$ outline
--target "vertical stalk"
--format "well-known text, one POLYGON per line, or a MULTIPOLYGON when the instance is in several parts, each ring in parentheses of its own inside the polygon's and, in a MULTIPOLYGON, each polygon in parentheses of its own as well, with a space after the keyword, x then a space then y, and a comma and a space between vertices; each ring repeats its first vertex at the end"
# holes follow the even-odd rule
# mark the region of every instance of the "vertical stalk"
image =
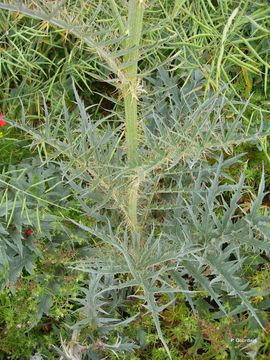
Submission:
POLYGON ((137 132, 138 125, 137 104, 138 70, 139 46, 142 34, 143 17, 145 5, 145 0, 129 0, 128 19, 128 27, 127 31, 128 37, 124 45, 127 50, 129 49, 128 53, 124 57, 124 63, 126 66, 124 71, 127 81, 122 90, 122 93, 124 101, 126 126, 126 136, 128 160, 129 165, 133 166, 137 164, 138 160, 138 130, 137 132))
MULTIPOLYGON (((127 82, 123 87, 122 92, 124 102, 126 129, 126 137, 128 160, 128 164, 135 167, 138 162, 138 70, 139 50, 139 46, 142 35, 143 17, 145 6, 145 0, 129 0, 128 17, 127 39, 124 44, 124 48, 128 50, 128 51, 123 60, 125 67, 124 71, 127 82)), ((137 216, 138 184, 136 180, 130 185, 128 200, 128 211, 132 229, 136 232, 138 223, 137 216)))

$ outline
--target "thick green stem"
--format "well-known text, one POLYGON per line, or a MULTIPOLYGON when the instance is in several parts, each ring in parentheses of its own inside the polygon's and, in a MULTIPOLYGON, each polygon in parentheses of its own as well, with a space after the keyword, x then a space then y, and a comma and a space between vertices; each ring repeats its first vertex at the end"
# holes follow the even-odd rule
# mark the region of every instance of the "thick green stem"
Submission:
POLYGON ((137 164, 138 160, 138 131, 137 126, 138 128, 137 107, 137 99, 132 96, 132 94, 128 94, 128 88, 127 92, 124 96, 125 115, 126 125, 126 139, 127 147, 128 161, 129 165, 133 166, 137 164))
POLYGON ((123 88, 122 92, 124 100, 126 127, 126 135, 128 159, 129 165, 133 166, 137 164, 138 160, 138 116, 137 112, 138 82, 138 74, 139 46, 142 34, 143 17, 145 5, 145 0, 129 0, 128 19, 128 27, 127 31, 128 37, 124 45, 126 49, 129 49, 128 53, 124 56, 124 60, 125 68, 124 72, 127 80, 127 82, 123 88))
MULTIPOLYGON (((128 164, 135 167, 138 162, 138 81, 138 70, 139 50, 139 46, 142 35, 143 17, 145 5, 145 0, 129 0, 127 39, 124 44, 124 48, 130 51, 124 56, 124 62, 125 68, 124 73, 127 81, 122 90, 122 93, 124 101, 125 112, 126 132, 126 137, 128 160, 128 164)), ((136 231, 138 226, 137 213, 138 190, 139 184, 132 182, 131 188, 128 190, 129 194, 128 203, 128 211, 132 229, 136 231)))

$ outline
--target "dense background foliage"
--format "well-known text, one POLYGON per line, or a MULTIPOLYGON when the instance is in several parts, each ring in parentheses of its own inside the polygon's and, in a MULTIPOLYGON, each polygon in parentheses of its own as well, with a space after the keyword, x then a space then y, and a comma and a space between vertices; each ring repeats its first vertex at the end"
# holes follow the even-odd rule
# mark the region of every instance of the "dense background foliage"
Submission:
POLYGON ((129 96, 122 85, 128 69, 134 65, 134 47, 128 47, 129 39, 126 27, 130 1, 21 1, 22 7, 14 0, 0 1, 0 48, 1 80, 0 107, 7 125, 1 126, 0 179, 0 359, 156 359, 266 359, 270 358, 269 217, 269 91, 270 7, 268 1, 200 0, 146 0, 140 46, 135 47, 139 67, 135 97, 138 101, 138 163, 128 164, 125 97, 129 96))

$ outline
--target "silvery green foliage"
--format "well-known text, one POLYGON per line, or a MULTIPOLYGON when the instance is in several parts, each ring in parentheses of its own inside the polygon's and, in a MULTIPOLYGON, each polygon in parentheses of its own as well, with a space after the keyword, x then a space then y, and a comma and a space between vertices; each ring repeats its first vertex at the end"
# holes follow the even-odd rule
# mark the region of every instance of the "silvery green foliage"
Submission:
MULTIPOLYGON (((83 317, 77 324, 77 328, 90 322, 95 323, 101 333, 111 321, 103 313, 105 297, 110 304, 114 304, 112 293, 129 288, 152 315, 160 338, 169 353, 160 328, 159 313, 174 301, 174 292, 184 292, 195 312, 199 310, 194 298, 197 292, 206 291, 225 314, 224 297, 237 299, 239 311, 247 310, 262 325, 261 320, 248 299, 253 292, 239 273, 246 260, 246 251, 250 246, 256 251, 270 251, 266 238, 268 231, 268 219, 259 215, 259 208, 264 196, 263 177, 258 195, 248 213, 240 204, 241 195, 245 192, 243 176, 237 184, 227 177, 227 168, 239 164, 241 157, 226 159, 233 146, 258 138, 261 134, 261 128, 250 136, 242 123, 242 111, 239 104, 228 101, 224 88, 219 94, 205 93, 205 79, 199 71, 189 74, 185 86, 179 89, 176 79, 160 67, 158 76, 147 80, 142 94, 135 92, 135 96, 140 96, 140 161, 137 167, 127 167, 123 126, 108 126, 115 114, 97 121, 91 117, 74 88, 77 105, 77 111, 71 113, 63 101, 63 113, 55 115, 49 111, 44 100, 45 120, 38 128, 33 128, 24 120, 19 124, 14 125, 30 135, 34 146, 44 153, 42 160, 44 165, 54 164, 58 166, 62 184, 70 189, 81 210, 81 222, 69 221, 85 232, 85 237, 93 249, 90 257, 73 266, 90 274, 90 285, 80 301, 83 317), (127 205, 128 188, 138 190, 138 198, 132 201, 138 205, 139 232, 130 232, 127 205), (161 306, 157 298, 160 293, 168 293, 172 300, 161 306), (194 278, 196 288, 190 290, 186 280, 187 273, 194 278), (107 285, 103 290, 101 285, 106 276, 107 285), (93 225, 86 226, 86 220, 91 219, 93 225)), ((56 2, 7 0, 0 3, 2 9, 13 11, 48 22, 84 41, 91 53, 89 60, 95 64, 92 76, 114 84, 120 91, 127 82, 125 70, 129 65, 124 59, 135 49, 122 47, 128 37, 126 32, 127 10, 127 1, 107 1, 91 2, 83 9, 78 1, 62 1, 56 2)), ((174 67, 190 69, 198 66, 198 62, 189 45, 192 37, 197 38, 197 29, 202 27, 194 16, 191 22, 189 9, 183 17, 179 4, 171 2, 160 11, 162 20, 154 21, 160 17, 152 15, 163 2, 147 1, 151 20, 146 22, 143 35, 156 33, 151 37, 143 36, 146 41, 139 48, 141 61, 145 61, 148 74, 152 74, 159 63, 159 48, 161 43, 166 45, 166 38, 175 40, 176 47, 169 44, 167 62, 174 67), (173 19, 179 17, 179 23, 173 23, 173 19), (187 26, 187 32, 181 30, 187 26)), ((221 31, 212 23, 217 42, 217 49, 213 57, 213 69, 205 77, 216 78, 215 84, 217 88, 223 65, 225 46, 231 47, 232 41, 242 40, 243 21, 240 16, 236 20, 241 34, 228 33, 232 21, 231 12, 236 15, 237 11, 231 5, 223 16, 225 27, 221 31)), ((211 51, 208 36, 205 42, 200 35, 198 44, 192 43, 201 50, 203 43, 211 51)), ((251 20, 256 32, 260 25, 256 22, 262 16, 257 14, 251 20)), ((248 56, 242 52, 244 56, 241 67, 248 61, 248 56)), ((239 64, 238 52, 232 59, 239 64)), ((120 109, 116 119, 122 122, 120 109)), ((265 61, 255 53, 255 58, 265 61)))
MULTIPOLYGON (((201 310, 198 295, 207 293, 209 297, 224 314, 240 313, 247 310, 262 328, 264 323, 250 299, 256 292, 241 275, 250 248, 259 256, 261 251, 269 253, 269 218, 259 212, 265 194, 263 176, 257 196, 253 200, 248 211, 239 202, 248 189, 244 186, 244 175, 236 182, 227 174, 232 166, 240 166, 242 156, 228 157, 231 147, 263 135, 261 127, 251 134, 246 133, 242 120, 243 111, 248 104, 233 103, 228 100, 225 89, 221 94, 209 93, 205 101, 203 90, 204 82, 199 72, 195 72, 181 89, 165 70, 161 68, 156 77, 146 81, 147 97, 141 107, 141 129, 146 137, 140 148, 140 164, 132 169, 125 164, 125 149, 122 143, 122 124, 110 127, 109 122, 113 114, 95 122, 87 110, 74 87, 77 109, 71 114, 63 100, 63 111, 59 114, 50 113, 44 102, 44 122, 34 129, 22 116, 22 122, 13 125, 30 135, 33 141, 32 146, 43 151, 42 161, 44 166, 57 165, 62 185, 70 191, 74 200, 80 205, 81 221, 68 220, 84 233, 85 240, 89 243, 88 256, 74 264, 70 264, 72 268, 89 274, 89 287, 82 287, 82 296, 75 299, 79 306, 80 319, 72 328, 79 331, 90 324, 96 328, 96 332, 86 348, 90 352, 100 337, 105 336, 101 350, 113 346, 106 343, 106 333, 121 324, 125 325, 134 318, 121 319, 120 304, 132 298, 140 299, 142 306, 152 315, 160 339, 169 353, 159 322, 159 314, 168 306, 174 303, 174 293, 183 292, 195 313, 201 310), (138 209, 140 231, 130 233, 126 210, 126 191, 130 184, 138 186, 138 209), (168 294, 170 299, 167 304, 159 305, 158 294, 168 294), (192 289, 186 279, 189 274, 195 283, 192 289), (225 307, 225 300, 233 307, 232 312, 225 307), (233 120, 228 120, 226 115, 234 113, 233 120), (90 219, 92 225, 86 225, 84 219, 90 219)), ((114 351, 127 349, 128 345, 115 345, 114 351)))
MULTIPOLYGON (((80 262, 76 268, 94 274, 109 273, 116 278, 121 273, 128 273, 128 281, 117 284, 119 288, 142 288, 144 293, 134 296, 142 300, 142 304, 152 315, 161 340, 163 340, 158 318, 158 314, 167 306, 173 302, 173 293, 184 292, 193 310, 197 313, 196 293, 206 292, 216 305, 226 315, 248 311, 262 328, 265 322, 249 299, 256 294, 256 289, 250 288, 247 280, 243 278, 243 267, 247 262, 250 251, 259 255, 262 251, 269 254, 269 217, 265 214, 260 214, 260 207, 265 196, 263 175, 258 193, 247 211, 241 204, 241 198, 248 190, 244 184, 244 175, 235 183, 227 173, 231 166, 240 166, 242 155, 224 158, 223 150, 229 151, 232 146, 259 136, 261 129, 257 130, 256 135, 245 134, 241 119, 242 111, 236 112, 237 104, 230 103, 224 95, 220 96, 213 95, 203 102, 201 92, 195 92, 189 82, 190 89, 179 91, 175 85, 166 86, 163 94, 150 113, 147 107, 148 117, 145 129, 148 143, 143 151, 144 156, 149 162, 143 170, 140 213, 141 221, 144 225, 144 241, 141 249, 139 237, 130 243, 126 232, 119 229, 115 232, 110 225, 88 228, 79 223, 78 226, 107 244, 96 258, 80 262), (161 293, 168 293, 172 300, 167 305, 159 306, 155 297, 161 293), (229 123, 225 118, 228 108, 235 112, 235 119, 229 123), (193 276, 194 286, 191 292, 186 279, 186 275, 193 276), (226 309, 225 300, 231 304, 232 312, 226 309), (156 211, 159 218, 152 217, 156 211)), ((195 77, 194 86, 202 80, 195 77)), ((163 76, 169 81, 169 77, 163 72, 163 76)), ((109 292, 114 287, 108 287, 109 292)))
POLYGON ((248 309, 256 320, 260 323, 255 310, 249 301, 249 297, 255 295, 256 291, 249 288, 248 283, 242 276, 241 272, 250 252, 259 254, 261 250, 269 254, 270 247, 268 242, 269 236, 269 217, 258 213, 258 207, 265 195, 263 186, 264 180, 262 176, 261 185, 257 197, 252 203, 248 214, 239 202, 244 190, 244 176, 241 177, 239 183, 230 186, 220 184, 221 178, 222 165, 226 166, 226 161, 220 160, 214 174, 205 181, 202 176, 201 169, 197 174, 196 179, 193 184, 193 191, 188 195, 179 195, 179 208, 174 210, 173 214, 168 216, 165 222, 165 227, 173 237, 182 238, 186 242, 204 245, 204 249, 193 257, 187 258, 182 262, 182 267, 177 275, 187 273, 194 278, 196 286, 205 290, 226 314, 221 298, 226 294, 238 298, 243 309, 248 309), (225 200, 230 192, 230 202, 225 200), (207 278, 210 274, 212 279, 207 278), (203 275, 208 273, 208 276, 203 275))
MULTIPOLYGON (((114 282, 104 290, 109 292, 115 289, 127 288, 131 289, 143 288, 143 293, 138 295, 134 292, 133 297, 139 298, 144 306, 152 315, 156 323, 157 330, 162 340, 162 333, 159 325, 158 314, 174 301, 174 293, 183 292, 194 312, 200 311, 200 304, 197 300, 196 294, 207 293, 210 299, 214 301, 215 307, 223 312, 223 316, 233 315, 246 311, 257 321, 260 326, 264 326, 264 320, 250 301, 250 296, 257 296, 257 289, 251 289, 247 281, 243 276, 243 266, 249 263, 249 254, 254 253, 259 255, 261 251, 269 254, 270 246, 268 242, 269 236, 269 217, 258 213, 258 206, 261 202, 265 194, 263 190, 263 179, 257 196, 252 203, 250 210, 247 214, 238 202, 244 190, 244 177, 240 179, 239 183, 230 186, 220 184, 221 174, 230 165, 239 163, 239 158, 231 159, 227 162, 221 158, 218 162, 203 173, 200 168, 191 172, 192 177, 187 185, 183 186, 182 179, 179 179, 179 194, 177 198, 178 206, 169 205, 160 211, 165 212, 163 224, 149 226, 152 232, 141 250, 138 246, 135 253, 131 253, 126 235, 112 234, 110 227, 101 229, 88 228, 78 223, 79 227, 109 245, 97 253, 95 258, 79 262, 75 269, 94 274, 110 274, 117 280, 119 274, 126 273, 128 276, 126 281, 122 281, 114 286, 114 282), (169 294, 172 300, 165 305, 159 306, 156 300, 157 296, 163 293, 169 294), (194 283, 192 290, 187 279, 187 275, 193 277, 194 283), (224 198, 230 193, 230 201, 226 202, 224 198), (230 310, 226 309, 230 303, 230 310)), ((134 248, 138 242, 134 241, 134 248)))

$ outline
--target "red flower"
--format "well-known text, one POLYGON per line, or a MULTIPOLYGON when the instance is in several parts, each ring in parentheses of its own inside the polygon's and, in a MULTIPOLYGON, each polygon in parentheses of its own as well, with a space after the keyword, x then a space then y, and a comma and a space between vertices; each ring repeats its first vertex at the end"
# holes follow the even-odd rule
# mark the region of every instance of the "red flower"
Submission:
POLYGON ((25 235, 31 235, 33 232, 34 231, 30 229, 26 229, 25 231, 25 235))
POLYGON ((0 112, 0 127, 2 127, 6 125, 8 123, 4 120, 3 116, 2 112, 1 114, 0 112))

